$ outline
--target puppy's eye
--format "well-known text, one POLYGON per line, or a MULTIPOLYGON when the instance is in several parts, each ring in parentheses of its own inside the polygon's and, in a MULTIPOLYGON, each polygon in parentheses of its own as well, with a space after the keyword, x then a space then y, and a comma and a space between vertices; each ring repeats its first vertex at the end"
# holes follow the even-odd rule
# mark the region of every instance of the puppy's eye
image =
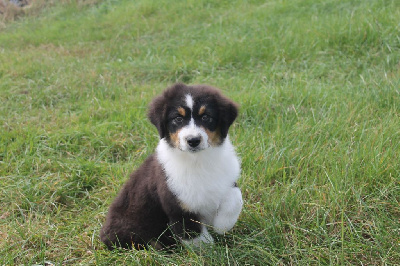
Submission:
POLYGON ((181 116, 174 118, 173 122, 174 121, 175 123, 179 123, 178 124, 183 122, 183 117, 179 117, 181 116))
POLYGON ((212 118, 211 117, 207 115, 203 115, 202 118, 203 121, 206 122, 211 122, 212 120, 212 118))

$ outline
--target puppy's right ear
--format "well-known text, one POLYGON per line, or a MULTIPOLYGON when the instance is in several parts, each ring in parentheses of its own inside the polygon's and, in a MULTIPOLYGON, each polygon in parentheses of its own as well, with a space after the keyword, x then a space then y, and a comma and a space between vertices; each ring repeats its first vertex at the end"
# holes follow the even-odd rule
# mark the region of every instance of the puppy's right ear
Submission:
POLYGON ((172 102, 176 95, 180 95, 183 91, 187 89, 185 84, 181 83, 177 83, 169 87, 162 92, 162 94, 153 99, 149 106, 148 117, 153 124, 155 125, 159 133, 161 139, 167 136, 168 133, 167 128, 167 109, 170 102, 172 102))
POLYGON ((148 117, 153 125, 157 128, 158 132, 159 132, 160 138, 164 138, 166 134, 165 113, 166 115, 166 101, 164 95, 160 95, 153 99, 149 106, 148 117))

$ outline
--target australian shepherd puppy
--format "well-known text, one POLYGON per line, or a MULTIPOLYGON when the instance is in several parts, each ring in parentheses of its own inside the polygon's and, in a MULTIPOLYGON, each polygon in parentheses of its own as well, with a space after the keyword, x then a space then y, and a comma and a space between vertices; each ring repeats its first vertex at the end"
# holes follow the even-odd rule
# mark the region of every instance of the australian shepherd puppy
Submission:
POLYGON ((241 192, 236 183, 240 173, 240 162, 228 136, 228 129, 237 117, 238 109, 236 104, 222 95, 218 89, 204 85, 189 86, 179 83, 167 89, 150 104, 148 116, 159 132, 160 139, 155 154, 149 156, 145 162, 132 174, 112 204, 100 233, 101 239, 109 249, 116 247, 134 248, 139 249, 151 245, 157 249, 174 245, 177 241, 198 246, 202 243, 213 243, 213 237, 207 232, 210 228, 220 235, 231 229, 237 221, 243 204, 241 192))

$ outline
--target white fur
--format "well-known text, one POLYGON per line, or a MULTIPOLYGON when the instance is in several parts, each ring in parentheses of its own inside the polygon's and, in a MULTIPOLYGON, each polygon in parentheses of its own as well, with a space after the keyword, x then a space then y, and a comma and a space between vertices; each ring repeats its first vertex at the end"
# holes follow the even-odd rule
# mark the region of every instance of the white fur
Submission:
MULTIPOLYGON (((192 212, 199 214, 202 223, 214 227, 217 233, 223 233, 232 228, 236 222, 240 213, 243 202, 239 188, 233 186, 235 181, 239 178, 240 172, 240 163, 233 146, 227 136, 222 145, 215 147, 209 147, 203 150, 196 152, 186 152, 172 147, 163 139, 160 140, 156 152, 157 158, 164 168, 167 176, 167 184, 169 188, 186 207, 192 212)), ((203 239, 201 234, 199 239, 203 239)))
POLYGON ((216 215, 213 222, 214 231, 220 234, 223 234, 233 228, 238 218, 243 204, 241 190, 237 187, 228 191, 228 193, 225 197, 221 203, 219 207, 216 215))
POLYGON ((193 117, 189 124, 181 129, 178 134, 179 140, 179 148, 183 151, 188 151, 193 149, 188 145, 187 140, 188 138, 193 137, 201 137, 201 141, 199 145, 194 149, 197 151, 202 150, 208 147, 209 145, 208 140, 208 136, 204 129, 195 125, 193 117))
POLYGON ((187 245, 198 247, 203 243, 213 244, 214 243, 214 239, 213 238, 208 231, 206 227, 207 226, 202 225, 202 227, 201 232, 199 236, 195 238, 187 240, 182 240, 183 243, 187 245))
POLYGON ((189 106, 190 110, 193 110, 193 99, 191 95, 189 94, 188 93, 185 97, 186 103, 188 108, 189 106))

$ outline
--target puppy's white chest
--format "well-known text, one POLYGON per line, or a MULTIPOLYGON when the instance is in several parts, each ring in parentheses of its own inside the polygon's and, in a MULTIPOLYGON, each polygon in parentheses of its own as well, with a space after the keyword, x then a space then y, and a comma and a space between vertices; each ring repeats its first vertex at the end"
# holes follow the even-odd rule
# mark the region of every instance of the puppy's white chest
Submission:
POLYGON ((179 178, 176 176, 172 177, 168 177, 167 184, 170 189, 177 197, 181 203, 182 207, 192 212, 201 214, 203 216, 212 216, 216 212, 221 201, 223 195, 227 187, 222 184, 217 186, 210 184, 206 181, 206 183, 203 176, 193 175, 187 176, 180 176, 179 178), (198 182, 199 180, 203 180, 203 182, 198 182))
POLYGON ((157 157, 164 168, 167 178, 167 184, 169 188, 177 197, 181 203, 183 208, 201 215, 205 223, 213 218, 217 211, 221 201, 229 190, 233 187, 234 183, 238 178, 240 174, 240 164, 233 147, 227 138, 222 146, 215 148, 209 148, 198 153, 192 153, 184 152, 169 147, 165 141, 161 140, 157 148, 157 157))

